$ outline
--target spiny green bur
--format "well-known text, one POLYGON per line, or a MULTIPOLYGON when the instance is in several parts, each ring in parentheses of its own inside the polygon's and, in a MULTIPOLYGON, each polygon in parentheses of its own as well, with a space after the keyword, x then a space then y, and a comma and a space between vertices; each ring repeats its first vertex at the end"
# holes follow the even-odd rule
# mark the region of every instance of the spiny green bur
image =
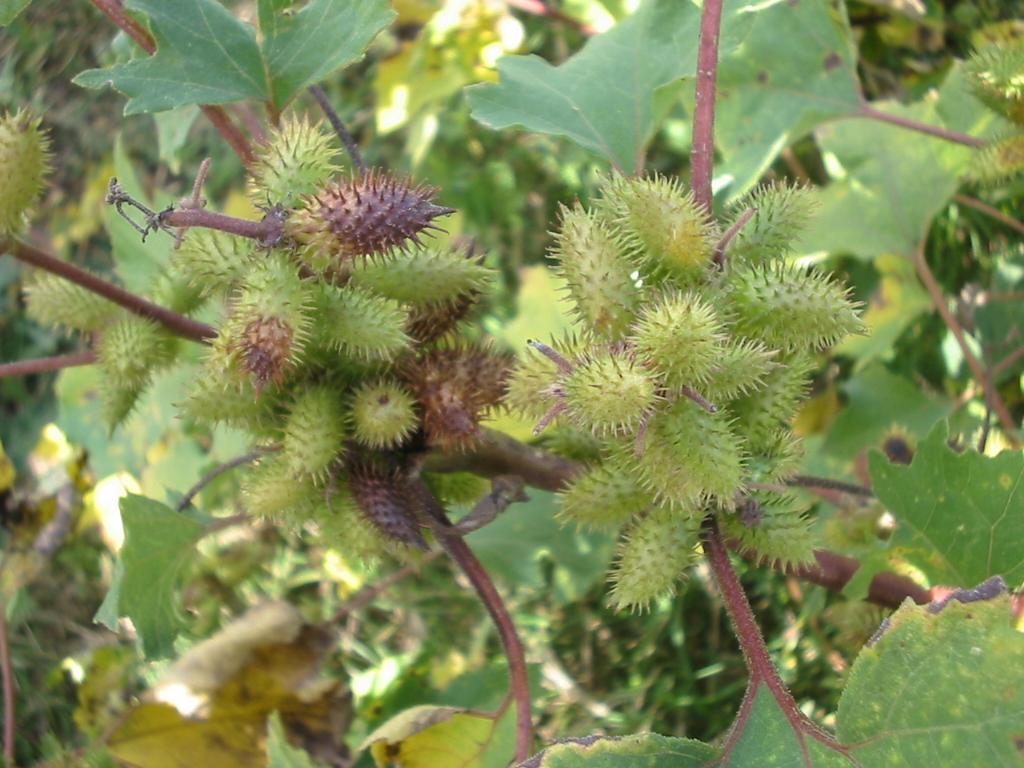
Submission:
POLYGON ((613 605, 641 609, 671 588, 687 565, 694 561, 697 532, 705 515, 717 514, 724 528, 756 556, 788 567, 807 562, 814 548, 809 524, 791 498, 769 495, 751 499, 748 483, 779 483, 798 470, 802 449, 788 426, 806 392, 817 353, 864 327, 846 289, 822 273, 788 264, 788 246, 808 220, 814 202, 807 189, 784 186, 761 187, 735 205, 730 225, 742 222, 720 266, 713 263, 720 232, 677 180, 615 177, 602 183, 596 204, 563 209, 553 253, 579 324, 580 336, 531 351, 509 382, 507 403, 537 421, 538 428, 591 434, 596 445, 584 455, 589 467, 562 494, 561 520, 583 526, 624 531, 618 559, 611 575, 613 605))
POLYGON ((279 128, 273 129, 267 142, 257 147, 257 161, 253 167, 250 185, 250 196, 256 205, 280 205, 286 208, 293 208, 305 197, 314 193, 340 169, 337 162, 341 153, 333 144, 332 138, 321 126, 311 124, 304 118, 284 118, 279 128))
POLYGON ((631 354, 621 355, 608 351, 596 351, 594 355, 580 362, 564 382, 565 398, 572 419, 582 428, 591 430, 595 435, 608 435, 632 431, 644 416, 657 402, 657 383, 655 375, 647 369, 631 354))
POLYGON ((630 525, 625 532, 620 543, 611 575, 612 589, 609 602, 616 608, 644 612, 652 600, 673 593, 676 583, 698 559, 695 549, 698 539, 699 515, 679 515, 664 509, 656 508, 630 525))
POLYGON ((418 420, 415 410, 415 402, 411 394, 397 381, 383 380, 362 385, 353 395, 351 407, 352 423, 356 440, 370 448, 381 449, 396 446, 405 440, 416 428, 418 420))
POLYGON ((84 332, 96 332, 106 325, 121 311, 116 305, 88 290, 54 274, 39 272, 32 276, 24 286, 27 309, 30 317, 45 325, 53 325, 84 332))
POLYGON ((300 393, 293 401, 285 423, 282 445, 282 454, 290 471, 296 475, 311 478, 320 483, 325 479, 332 464, 342 452, 346 431, 344 407, 332 386, 310 386, 300 393))
POLYGON ((29 210, 42 190, 44 177, 50 168, 49 140, 40 128, 40 119, 25 111, 20 111, 12 115, 5 115, 0 121, 0 167, 4 168, 0 179, 0 236, 19 232, 24 226, 29 210))
POLYGON ((657 370, 666 384, 672 388, 706 383, 714 372, 722 355, 722 347, 726 337, 714 309, 697 294, 688 293, 680 295, 667 295, 662 300, 646 306, 635 326, 631 340, 639 355, 657 370))
POLYGON ((468 254, 454 250, 442 250, 426 248, 409 251, 392 251, 382 256, 366 259, 354 265, 352 277, 355 284, 368 288, 381 295, 409 305, 416 306, 452 301, 465 294, 484 291, 494 273, 468 254))
POLYGON ((636 261, 629 256, 633 248, 601 217, 577 204, 574 208, 561 208, 561 230, 555 234, 555 245, 550 256, 556 261, 556 270, 564 280, 575 312, 581 324, 599 338, 614 340, 625 336, 641 304, 644 292, 639 284, 636 261))
POLYGON ((599 209, 629 250, 648 265, 651 276, 666 275, 678 285, 701 279, 709 263, 717 234, 709 218, 698 206, 691 192, 685 189, 678 180, 665 177, 638 178, 610 177, 603 186, 599 209))

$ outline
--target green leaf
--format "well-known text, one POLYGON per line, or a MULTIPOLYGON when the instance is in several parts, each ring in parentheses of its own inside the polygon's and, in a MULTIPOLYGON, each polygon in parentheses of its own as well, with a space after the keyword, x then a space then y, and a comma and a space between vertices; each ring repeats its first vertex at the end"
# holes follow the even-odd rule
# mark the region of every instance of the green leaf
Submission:
POLYGON ((321 764, 314 761, 305 751, 290 744, 287 738, 279 713, 275 711, 268 719, 268 735, 267 742, 268 768, 318 768, 321 764))
MULTIPOLYGON (((642 170, 644 150, 670 103, 667 93, 656 99, 657 91, 694 75, 700 11, 693 3, 679 0, 646 0, 634 14, 605 33, 589 40, 582 50, 557 68, 536 56, 507 56, 498 61, 500 83, 472 86, 465 91, 475 119, 496 130, 518 125, 532 131, 565 136, 584 147, 599 152, 625 173, 642 170)), ((726 3, 719 51, 727 52, 736 45, 749 24, 750 10, 746 4, 737 0, 726 3)))
POLYGON ((695 740, 662 736, 655 734, 639 734, 622 737, 597 735, 579 738, 567 739, 548 747, 521 765, 520 768, 700 768, 707 765, 719 755, 719 750, 695 740))
POLYGON ((1024 761, 1021 750, 1022 726, 1024 722, 1024 635, 1014 630, 1009 598, 1005 595, 994 599, 965 603, 953 601, 937 613, 926 607, 905 604, 891 617, 888 628, 878 641, 863 650, 855 661, 839 705, 837 730, 843 743, 855 745, 851 753, 865 766, 902 766, 906 768, 935 768, 939 766, 1020 766, 1024 761))
POLYGON ((739 729, 736 740, 726 759, 719 764, 724 768, 759 768, 771 766, 804 766, 808 768, 837 768, 856 765, 832 747, 818 741, 802 730, 794 729, 768 688, 761 683, 754 695, 753 703, 735 727, 739 729))
POLYGON ((8 25, 29 5, 32 0, 0 0, 0 27, 8 25))
MULTIPOLYGON (((867 259, 890 253, 912 256, 934 215, 944 206, 958 187, 958 177, 967 168, 972 149, 878 121, 853 120, 826 125, 818 130, 819 143, 834 180, 819 195, 821 208, 808 227, 798 247, 801 252, 824 252, 849 254, 867 259)), ((873 105, 887 113, 931 124, 940 124, 934 105, 921 103, 906 107, 892 103, 873 105)))
POLYGON ((129 97, 125 110, 126 115, 165 110, 189 104, 217 104, 251 98, 266 100, 269 96, 262 59, 253 28, 239 21, 219 3, 212 0, 126 0, 126 8, 147 14, 158 49, 154 55, 104 69, 88 70, 75 77, 73 82, 86 87, 97 88, 109 83, 129 97))
POLYGON ((512 743, 506 736, 509 729, 514 732, 515 723, 513 707, 496 716, 455 707, 423 705, 402 711, 377 728, 364 741, 359 750, 368 749, 378 767, 399 766, 403 768, 434 768, 438 766, 459 766, 463 768, 487 768, 507 765, 513 751, 512 743), (502 754, 495 754, 496 748, 502 754))
POLYGON ((516 505, 492 523, 470 534, 466 539, 489 572, 515 587, 541 589, 547 586, 542 562, 548 558, 555 567, 552 577, 554 589, 552 597, 560 603, 577 599, 605 575, 613 550, 611 537, 596 533, 583 533, 560 525, 554 518, 557 502, 555 494, 529 489, 530 501, 516 505))
POLYGON ((939 424, 920 445, 910 465, 890 464, 879 452, 870 455, 870 470, 876 495, 896 519, 897 527, 891 539, 891 557, 909 562, 919 568, 933 584, 970 586, 998 574, 1014 585, 1024 581, 1024 555, 1019 544, 1024 540, 1024 455, 1019 451, 1006 451, 995 457, 984 456, 971 449, 958 454, 947 446, 947 427, 939 424))
POLYGON ((181 572, 192 556, 195 542, 204 530, 203 526, 162 504, 142 496, 130 495, 122 499, 120 505, 125 538, 119 556, 123 569, 121 580, 110 589, 118 589, 117 616, 131 618, 140 639, 146 658, 166 657, 172 653, 174 640, 183 622, 175 592, 181 572))
POLYGON ((865 335, 848 337, 834 349, 835 354, 852 356, 856 361, 855 370, 860 370, 876 359, 886 360, 892 357, 894 344, 902 334, 920 315, 932 308, 931 300, 917 278, 913 263, 902 256, 890 255, 876 258, 875 266, 880 274, 878 284, 868 301, 868 306, 861 316, 869 328, 865 335))
POLYGON ((860 104, 859 84, 856 72, 857 58, 843 4, 819 2, 775 2, 754 14, 752 30, 739 47, 721 61, 718 78, 718 96, 715 123, 717 144, 724 159, 715 168, 716 179, 728 182, 728 194, 733 199, 754 185, 781 150, 823 122, 857 112, 860 104))
POLYGON ((184 146, 191 128, 199 114, 199 108, 193 104, 178 109, 154 114, 154 120, 157 129, 158 149, 158 159, 174 173, 179 173, 181 169, 181 161, 180 152, 184 146))
POLYGON ((396 15, 386 0, 313 0, 296 12, 282 12, 277 9, 287 5, 278 0, 260 0, 260 28, 264 36, 263 53, 270 76, 272 101, 279 110, 306 86, 323 79, 331 72, 359 58, 380 30, 387 26, 396 15))
POLYGON ((892 427, 898 425, 914 435, 924 435, 938 421, 947 415, 952 407, 951 403, 922 392, 917 385, 906 379, 891 373, 878 363, 867 367, 841 386, 848 403, 832 423, 822 448, 823 452, 843 461, 853 460, 864 449, 878 445, 892 427))
POLYGON ((262 0, 259 11, 263 35, 260 43, 252 26, 241 22, 216 0, 127 0, 126 7, 147 15, 158 47, 154 55, 109 67, 81 72, 73 82, 94 89, 109 84, 129 97, 124 114, 154 112, 194 104, 219 104, 247 99, 269 101, 279 110, 300 90, 360 56, 373 38, 394 16, 385 0, 314 0, 296 12, 280 0, 262 0))

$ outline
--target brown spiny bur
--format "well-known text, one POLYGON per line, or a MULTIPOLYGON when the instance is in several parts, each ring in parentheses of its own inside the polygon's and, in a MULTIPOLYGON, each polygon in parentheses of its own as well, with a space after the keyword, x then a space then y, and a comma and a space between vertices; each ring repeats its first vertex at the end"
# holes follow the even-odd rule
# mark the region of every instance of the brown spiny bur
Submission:
POLYGON ((371 171, 365 175, 330 184, 318 193, 306 199, 304 209, 295 214, 289 224, 290 233, 298 240, 315 246, 341 259, 382 253, 392 248, 405 246, 410 242, 420 244, 420 234, 427 229, 438 229, 432 222, 435 218, 453 213, 454 209, 436 205, 432 201, 436 188, 413 184, 408 180, 400 180, 379 171, 371 171))
POLYGON ((410 311, 406 325, 406 333, 413 339, 423 344, 435 341, 445 336, 455 329, 459 322, 463 320, 479 299, 480 293, 475 290, 460 295, 449 301, 413 307, 410 311))
POLYGON ((423 411, 422 424, 429 444, 446 448, 461 447, 474 440, 478 432, 478 424, 486 409, 499 403, 504 396, 507 377, 514 362, 514 357, 477 346, 429 349, 402 366, 401 374, 416 396, 423 411))
POLYGON ((363 514, 386 539, 423 549, 427 548, 417 521, 415 511, 417 503, 409 489, 409 480, 398 470, 386 467, 381 463, 369 460, 361 460, 350 466, 349 485, 352 494, 363 514))
POLYGON ((281 319, 274 317, 259 317, 252 320, 246 325, 241 339, 236 343, 242 354, 242 363, 246 371, 251 375, 257 392, 270 382, 279 383, 282 379, 290 361, 293 344, 293 334, 291 328, 281 319))

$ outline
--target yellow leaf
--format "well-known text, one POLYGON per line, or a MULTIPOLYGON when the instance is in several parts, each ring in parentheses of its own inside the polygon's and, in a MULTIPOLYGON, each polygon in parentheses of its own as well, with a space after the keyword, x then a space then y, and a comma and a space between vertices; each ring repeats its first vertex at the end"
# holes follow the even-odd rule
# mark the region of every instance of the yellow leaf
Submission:
POLYGON ((414 707, 400 713, 376 729, 364 742, 360 749, 369 749, 378 768, 476 768, 486 765, 497 764, 506 765, 512 756, 505 730, 514 723, 511 717, 481 713, 459 708, 427 705, 414 707), (508 750, 507 754, 497 755, 493 753, 508 750))
POLYGON ((311 754, 326 745, 340 751, 339 739, 346 729, 351 716, 349 694, 342 682, 319 677, 317 673, 325 651, 334 643, 328 631, 304 623, 297 610, 286 603, 272 603, 255 608, 210 639, 198 644, 170 667, 162 679, 128 715, 107 742, 111 752, 122 761, 148 768, 197 768, 201 766, 244 766, 265 764, 267 719, 276 709, 289 732, 307 741, 311 754))
POLYGON ((16 474, 13 463, 4 450, 2 442, 0 442, 0 492, 6 491, 13 486, 16 474))

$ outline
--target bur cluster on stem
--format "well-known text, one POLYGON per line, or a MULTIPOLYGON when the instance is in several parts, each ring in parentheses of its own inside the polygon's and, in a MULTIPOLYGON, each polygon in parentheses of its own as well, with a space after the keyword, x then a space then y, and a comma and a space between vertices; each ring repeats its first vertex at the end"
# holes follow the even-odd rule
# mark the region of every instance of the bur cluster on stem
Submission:
POLYGON ((787 258, 789 245, 808 218, 812 202, 808 190, 786 186, 760 188, 734 207, 726 250, 720 228, 682 184, 669 178, 611 178, 605 180, 594 203, 563 208, 552 254, 580 328, 577 337, 536 344, 511 377, 508 402, 538 422, 538 428, 578 433, 596 445, 585 470, 563 493, 562 517, 584 526, 621 531, 621 544, 611 576, 613 604, 638 610, 668 591, 699 555, 699 528, 708 513, 716 514, 728 537, 760 558, 788 568, 813 562, 814 542, 804 513, 789 495, 755 490, 758 486, 781 482, 797 468, 801 445, 788 426, 806 391, 816 354, 864 327, 848 291, 819 270, 794 266, 787 258))

